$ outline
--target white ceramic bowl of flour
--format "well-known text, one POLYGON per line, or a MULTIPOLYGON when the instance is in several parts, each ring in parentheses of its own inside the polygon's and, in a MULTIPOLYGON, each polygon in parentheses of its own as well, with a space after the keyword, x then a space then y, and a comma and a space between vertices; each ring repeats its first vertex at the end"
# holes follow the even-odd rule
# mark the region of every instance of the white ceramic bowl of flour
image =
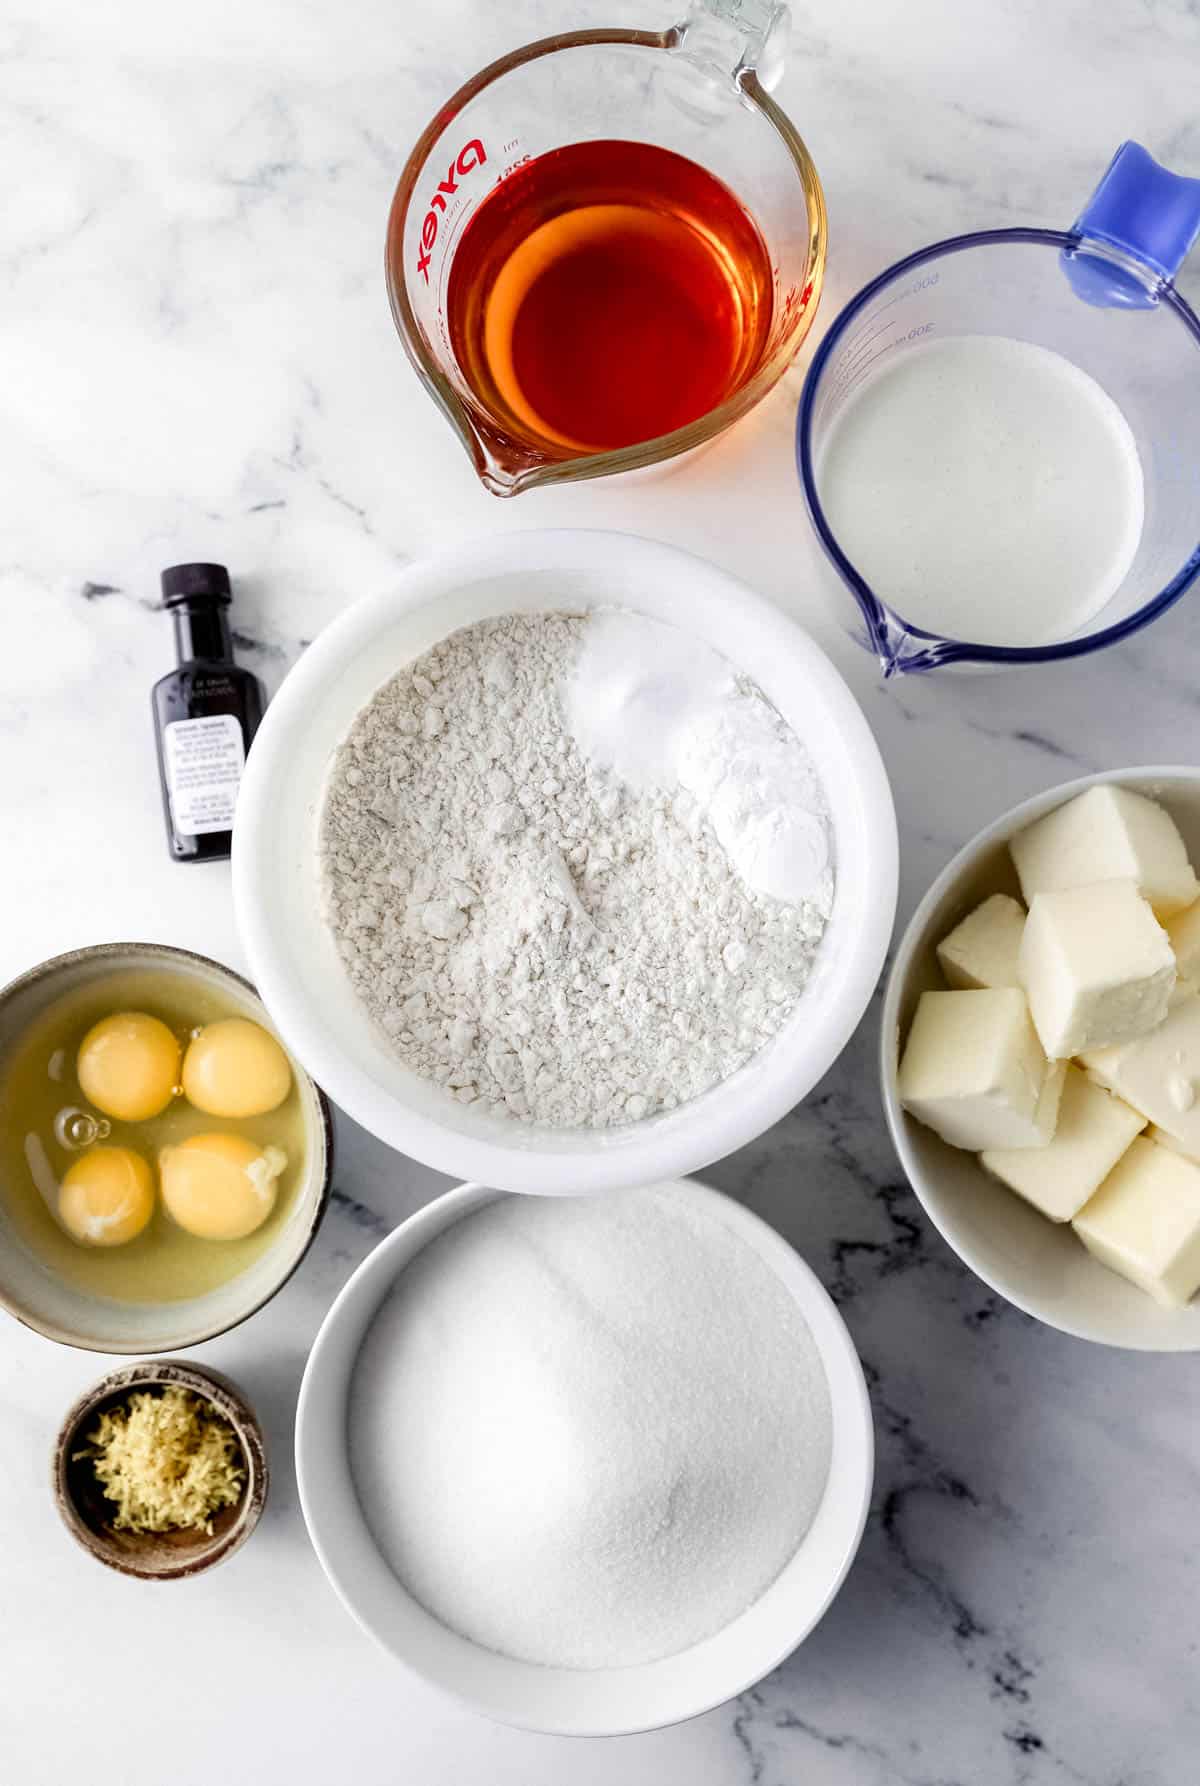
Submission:
MULTIPOLYGON (((840 1314, 811 1270, 773 1229, 724 1194, 690 1181, 664 1189, 685 1194, 701 1218, 729 1229, 729 1248, 763 1264, 798 1312, 815 1349, 828 1392, 828 1473, 807 1534, 764 1592, 722 1628, 677 1653, 634 1666, 556 1667, 515 1659, 462 1637, 430 1614, 400 1583, 373 1536, 354 1475, 351 1442, 357 1431, 352 1399, 359 1362, 368 1356, 372 1328, 405 1270, 425 1248, 463 1220, 486 1210, 502 1193, 479 1185, 464 1185, 437 1199, 386 1238, 357 1270, 330 1310, 314 1345, 302 1384, 297 1415, 296 1454, 300 1497, 311 1539, 331 1583, 354 1618, 398 1661, 472 1710, 513 1725, 563 1735, 616 1735, 657 1728, 695 1716, 739 1694, 776 1667, 811 1631, 833 1599, 856 1553, 867 1513, 873 1473, 873 1428, 861 1366, 840 1314)), ((511 1350, 517 1367, 523 1354, 519 1345, 511 1350)), ((574 1407, 575 1419, 586 1418, 586 1407, 574 1407)), ((644 1384, 648 1405, 656 1385, 644 1384)))
POLYGON ((882 968, 894 916, 897 868, 896 823, 885 771, 867 723, 835 668, 802 629, 734 578, 696 558, 655 542, 617 533, 560 531, 525 533, 465 546, 408 568, 393 591, 354 605, 310 647, 273 701, 250 756, 238 806, 233 869, 239 925, 257 987, 287 1044, 339 1105, 380 1139, 440 1170, 519 1192, 585 1192, 649 1182, 692 1171, 753 1139, 803 1098, 836 1059, 862 1016, 882 968), (357 999, 323 915, 316 843, 322 792, 333 753, 378 687, 447 634, 492 615, 621 607, 676 627, 714 648, 758 686, 799 738, 816 767, 828 806, 836 874, 834 907, 803 995, 778 1035, 737 1072, 673 1111, 617 1128, 544 1128, 480 1112, 404 1067, 357 999))

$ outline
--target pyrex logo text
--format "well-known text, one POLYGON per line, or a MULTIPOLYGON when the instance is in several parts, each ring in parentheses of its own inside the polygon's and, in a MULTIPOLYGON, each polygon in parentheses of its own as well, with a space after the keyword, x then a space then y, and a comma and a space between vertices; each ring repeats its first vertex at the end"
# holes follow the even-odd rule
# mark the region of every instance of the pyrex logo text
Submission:
POLYGON ((428 286, 429 280, 430 253, 437 237, 439 224, 439 213, 445 214, 447 197, 454 194, 458 187, 458 179, 485 163, 487 158, 482 143, 476 139, 466 144, 451 163, 446 175, 439 183, 423 221, 418 252, 417 267, 428 286))

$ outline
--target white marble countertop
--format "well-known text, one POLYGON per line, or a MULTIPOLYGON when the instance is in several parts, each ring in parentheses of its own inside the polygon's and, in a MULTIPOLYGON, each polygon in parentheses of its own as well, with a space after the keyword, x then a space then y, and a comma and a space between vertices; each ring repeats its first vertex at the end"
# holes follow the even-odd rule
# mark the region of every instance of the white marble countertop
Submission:
MULTIPOLYGON (((0 684, 0 972, 5 977, 68 945, 126 935, 172 940, 238 963, 226 867, 176 868, 164 851, 146 696, 171 661, 170 626, 154 612, 159 568, 187 557, 225 560, 235 573, 244 658, 273 687, 310 637, 346 604, 447 539, 545 524, 614 526, 673 540, 739 572, 811 628, 850 678, 886 754, 901 817, 903 914, 959 842, 1016 798, 1084 770, 1193 755, 1200 665, 1192 600, 1123 650, 1055 672, 880 686, 873 663, 839 631, 839 597, 816 553, 795 481, 790 440, 800 373, 702 460, 662 483, 493 500, 476 487, 459 447, 417 386, 392 331, 380 277, 384 216, 403 156, 434 104, 490 56, 565 22, 668 23, 666 0, 443 0, 428 8, 357 0, 212 0, 204 7, 10 0, 0 19, 5 198, 0 211, 0 487, 3 491, 0 684)), ((201 1786, 201 1782, 450 1786, 885 1786, 1189 1786, 1200 1736, 1196 1516, 1200 1455, 1192 1361, 1109 1353, 1043 1330, 984 1291, 935 1238, 901 1178, 881 1125, 873 1062, 877 1010, 809 1103, 709 1176, 779 1225, 837 1294, 872 1381, 880 1452, 873 1518, 843 1594, 809 1642, 764 1686, 689 1726, 646 1738, 574 1744, 496 1729, 441 1702, 376 1652, 338 1605, 306 1543, 289 1459, 293 1406, 306 1351, 331 1297, 370 1245, 443 1182, 343 1123, 335 1202, 308 1262, 265 1313, 198 1353, 231 1370, 265 1417, 276 1476, 264 1526, 237 1560, 204 1580, 155 1589, 104 1573, 60 1531, 47 1488, 47 1452, 61 1412, 106 1362, 43 1341, 5 1319, 0 1334, 0 1604, 3 1608, 0 1774, 7 1786, 201 1786)), ((801 10, 781 99, 804 133, 828 187, 832 255, 818 330, 862 280, 898 253, 966 227, 1071 220, 1120 137, 1134 135, 1179 169, 1200 174, 1200 15, 1193 0, 1062 0, 1059 5, 854 1, 801 10)))

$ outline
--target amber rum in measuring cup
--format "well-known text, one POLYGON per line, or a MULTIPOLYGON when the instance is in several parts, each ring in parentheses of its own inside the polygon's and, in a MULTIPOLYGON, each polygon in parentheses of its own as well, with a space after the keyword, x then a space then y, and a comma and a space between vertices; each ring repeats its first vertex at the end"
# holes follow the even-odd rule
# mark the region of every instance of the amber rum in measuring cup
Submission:
POLYGON ((457 363, 478 402, 533 447, 587 455, 627 447, 684 427, 720 406, 749 379, 762 360, 769 334, 774 298, 770 256, 753 217, 724 183, 694 161, 650 143, 601 140, 569 145, 534 158, 492 189, 470 219, 454 258, 447 289, 447 321, 457 363))
POLYGON ((582 31, 529 45, 482 72, 443 107, 416 147, 397 190, 389 228, 388 277, 393 313, 413 366, 462 438, 486 487, 502 495, 543 484, 637 469, 699 446, 746 412, 775 383, 797 352, 815 312, 824 265, 825 215, 819 182, 797 133, 766 92, 787 14, 768 0, 697 0, 686 20, 668 32, 582 31))

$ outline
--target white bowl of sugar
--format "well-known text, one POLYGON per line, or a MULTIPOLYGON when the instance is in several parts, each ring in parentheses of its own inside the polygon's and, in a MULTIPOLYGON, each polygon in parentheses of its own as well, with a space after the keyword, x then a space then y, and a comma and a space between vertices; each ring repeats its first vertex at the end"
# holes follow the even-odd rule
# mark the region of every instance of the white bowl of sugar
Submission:
POLYGON ((532 532, 464 546, 408 568, 392 591, 352 606, 311 645, 274 700, 248 760, 235 829, 233 874, 239 925, 256 984, 283 1038, 339 1105, 382 1140, 438 1169, 514 1191, 583 1193, 656 1181, 694 1170, 748 1142, 800 1101, 832 1065, 863 1014, 881 970, 894 916, 898 842, 887 776, 867 723, 835 668, 801 628, 730 575, 668 546, 618 533, 532 532), (590 636, 615 612, 614 651, 595 650, 594 702, 578 721, 628 805, 678 846, 674 862, 655 844, 658 871, 672 876, 669 911, 643 886, 641 910, 621 906, 640 852, 622 811, 600 838, 593 782, 589 820, 562 809, 581 773, 569 755, 566 794, 545 763, 551 727, 542 687, 497 692, 477 677, 482 723, 498 698, 519 764, 495 753, 485 730, 417 672, 430 659, 437 677, 462 638, 505 626, 536 630, 542 658, 557 649, 553 630, 586 624, 590 636), (737 681, 738 738, 728 743, 720 701, 685 738, 688 811, 705 810, 701 830, 672 799, 627 790, 642 758, 680 759, 678 713, 665 696, 663 750, 655 734, 657 679, 624 675, 636 630, 676 640, 672 688, 701 686, 714 663, 737 681), (778 890, 806 861, 817 829, 829 856, 817 931, 778 890), (804 762, 790 807, 764 806, 765 761, 783 733, 804 762), (608 939, 623 928, 617 1059, 591 1026, 612 965, 608 939), (520 826, 540 849, 536 959, 528 963, 520 826), (486 782, 488 809, 464 827, 459 774, 486 782), (461 1015, 453 1003, 472 954, 474 979, 461 1015), (573 966, 554 983, 560 925, 573 966), (715 897, 706 875, 723 852, 726 884, 715 897), (736 757, 739 797, 731 802, 720 774, 736 757), (817 790, 819 822, 805 809, 805 774, 817 790), (683 996, 688 948, 703 964, 683 996), (424 849, 440 866, 426 898, 424 849), (757 953, 741 960, 746 913, 757 953), (740 980, 748 995, 734 1007, 727 988, 740 980), (456 880, 450 836, 466 864, 456 880), (493 975, 489 948, 508 952, 493 975))
POLYGON ((762 1678, 806 1637, 835 1596, 860 1542, 874 1473, 872 1418, 860 1364, 842 1319, 815 1275, 776 1232, 729 1197, 691 1180, 587 1199, 525 1199, 473 1184, 446 1193, 394 1231, 359 1267, 325 1319, 306 1368, 297 1415, 296 1454, 301 1503, 317 1556, 348 1611, 397 1660, 471 1709, 505 1723, 561 1735, 617 1735, 674 1724, 724 1702, 762 1678))

